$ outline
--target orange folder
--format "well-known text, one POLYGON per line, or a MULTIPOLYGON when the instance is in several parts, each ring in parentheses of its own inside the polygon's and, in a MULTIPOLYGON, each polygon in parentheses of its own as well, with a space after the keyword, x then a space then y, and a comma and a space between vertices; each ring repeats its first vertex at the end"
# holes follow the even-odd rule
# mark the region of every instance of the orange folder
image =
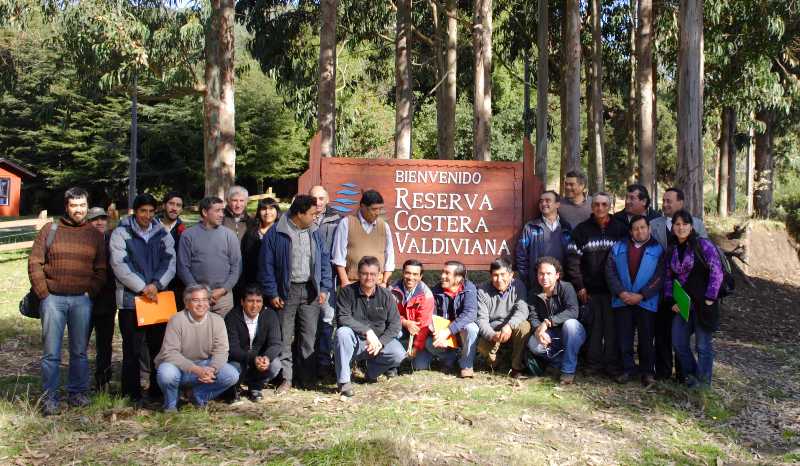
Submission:
POLYGON ((137 323, 139 327, 144 326, 165 323, 177 312, 175 296, 173 291, 163 291, 158 293, 157 303, 142 296, 135 297, 135 303, 137 319, 137 323))
MULTIPOLYGON (((433 315, 432 317, 432 321, 430 325, 431 330, 435 331, 443 329, 449 326, 451 322, 447 319, 439 316, 433 315)), ((447 340, 447 348, 458 348, 459 346, 458 341, 456 335, 451 334, 447 340)))

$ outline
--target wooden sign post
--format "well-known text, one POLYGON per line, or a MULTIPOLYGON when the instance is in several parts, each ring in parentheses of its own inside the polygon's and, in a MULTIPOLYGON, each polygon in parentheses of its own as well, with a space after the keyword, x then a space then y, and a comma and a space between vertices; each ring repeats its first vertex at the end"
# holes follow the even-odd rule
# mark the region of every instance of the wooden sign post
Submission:
POLYGON ((384 218, 389 222, 398 266, 410 258, 416 258, 427 266, 440 267, 447 260, 458 260, 470 267, 484 267, 498 256, 513 256, 516 238, 525 222, 538 214, 537 204, 542 185, 533 173, 533 150, 527 142, 524 162, 500 162, 429 160, 372 159, 338 157, 322 158, 319 154, 319 135, 311 143, 309 169, 299 180, 298 192, 307 192, 313 185, 322 185, 329 193, 331 207, 343 215, 354 214, 358 211, 361 193, 369 189, 378 190, 384 198, 386 211, 384 218))

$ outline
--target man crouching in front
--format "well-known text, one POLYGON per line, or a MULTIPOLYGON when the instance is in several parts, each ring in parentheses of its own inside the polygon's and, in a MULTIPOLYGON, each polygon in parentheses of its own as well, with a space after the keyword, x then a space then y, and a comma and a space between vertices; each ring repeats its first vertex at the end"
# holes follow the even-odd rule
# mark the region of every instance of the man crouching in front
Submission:
POLYGON ((172 316, 168 322, 161 350, 155 359, 157 367, 157 382, 163 393, 164 399, 164 412, 172 413, 177 412, 179 388, 189 388, 193 391, 190 400, 195 406, 202 407, 238 382, 239 372, 227 362, 229 349, 226 327, 223 318, 216 314, 209 313, 211 290, 207 285, 196 284, 186 287, 183 296, 186 309, 172 316))
POLYGON ((364 256, 359 261, 357 268, 359 280, 341 289, 337 294, 336 307, 336 318, 338 325, 334 345, 334 358, 338 387, 342 396, 353 397, 350 362, 367 359, 367 382, 375 382, 380 375, 391 369, 398 367, 404 359, 406 353, 402 345, 397 339, 402 327, 395 301, 390 291, 385 288, 377 286, 378 278, 381 271, 378 259, 372 256, 364 256))

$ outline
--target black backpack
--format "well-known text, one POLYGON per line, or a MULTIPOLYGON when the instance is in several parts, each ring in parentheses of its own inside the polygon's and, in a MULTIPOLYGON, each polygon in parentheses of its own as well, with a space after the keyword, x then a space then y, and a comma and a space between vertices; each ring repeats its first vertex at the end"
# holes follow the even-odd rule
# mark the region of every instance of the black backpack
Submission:
MULTIPOLYGON (((716 243, 709 239, 706 240, 711 243, 715 250, 719 259, 723 273, 723 278, 718 295, 718 299, 724 298, 732 294, 735 290, 735 280, 733 273, 732 266, 727 256, 716 243)), ((703 255, 702 249, 700 245, 700 238, 695 243, 694 248, 695 256, 700 262, 705 269, 709 270, 709 267, 705 257, 703 255)))
MULTIPOLYGON (((19 301, 19 311, 24 316, 37 319, 40 318, 40 308, 41 302, 32 287, 29 292, 19 301)), ((54 220, 51 224, 50 228, 48 232, 44 248, 44 258, 46 263, 49 250, 53 243, 55 238, 55 234, 58 226, 57 220, 54 220)))

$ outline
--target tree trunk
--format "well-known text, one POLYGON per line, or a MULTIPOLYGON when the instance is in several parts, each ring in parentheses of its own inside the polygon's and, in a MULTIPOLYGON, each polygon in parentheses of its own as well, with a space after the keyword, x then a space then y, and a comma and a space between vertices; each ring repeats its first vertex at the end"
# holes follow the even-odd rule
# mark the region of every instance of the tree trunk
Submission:
POLYGON ((137 99, 138 91, 138 77, 135 71, 133 77, 131 97, 131 116, 130 139, 129 181, 128 198, 128 209, 132 211, 133 201, 137 194, 137 176, 138 154, 138 103, 137 99))
POLYGON ((604 135, 604 110, 602 96, 603 70, 602 59, 601 0, 592 0, 592 42, 593 46, 591 68, 591 99, 586 98, 590 108, 590 150, 590 170, 593 174, 594 182, 594 192, 605 190, 604 158, 605 154, 604 135))
POLYGON ((755 161, 754 184, 753 202, 756 216, 762 218, 769 218, 773 195, 773 175, 774 169, 773 152, 773 134, 774 114, 773 110, 763 109, 756 113, 756 119, 762 122, 765 126, 765 131, 755 133, 755 161))
POLYGON ((652 79, 653 83, 652 88, 652 137, 654 145, 653 148, 653 161, 655 173, 653 187, 651 194, 652 204, 652 209, 659 210, 658 175, 658 110, 657 103, 658 73, 656 44, 657 32, 656 25, 658 21, 658 0, 654 0, 652 10, 652 24, 651 28, 652 34, 652 79))
POLYGON ((637 155, 636 151, 637 117, 637 111, 636 60, 637 55, 636 50, 636 43, 637 5, 637 0, 630 0, 631 23, 630 26, 630 70, 628 96, 628 109, 626 113, 626 122, 627 136, 626 134, 627 152, 628 184, 635 183, 637 176, 637 155))
POLYGON ((206 31, 205 53, 206 57, 205 74, 206 92, 204 96, 204 129, 205 195, 223 197, 228 188, 233 185, 235 178, 235 118, 234 93, 234 0, 211 0, 212 11, 206 31))
POLYGON ((748 217, 752 217, 754 210, 754 176, 755 154, 755 129, 752 124, 752 122, 755 118, 755 114, 751 111, 750 120, 751 121, 748 133, 748 143, 747 156, 746 177, 747 205, 746 213, 748 217))
POLYGON ((491 76, 492 62, 492 0, 474 0, 474 26, 473 42, 475 62, 474 74, 474 159, 479 160, 490 161, 491 157, 492 80, 491 76))
POLYGON ((585 82, 586 86, 585 95, 586 120, 587 124, 586 141, 588 152, 587 169, 588 182, 587 187, 590 193, 598 192, 597 186, 596 173, 596 158, 597 152, 594 146, 594 122, 592 93, 593 81, 592 60, 587 60, 585 66, 585 82))
POLYGON ((733 214, 736 210, 736 188, 737 150, 736 145, 737 123, 737 111, 732 107, 730 110, 728 136, 729 136, 728 149, 729 154, 728 159, 728 182, 727 186, 728 196, 728 212, 733 214))
POLYGON ((411 17, 412 0, 398 0, 397 6, 395 53, 396 106, 395 139, 395 158, 402 159, 411 159, 411 137, 413 110, 413 96, 411 78, 410 53, 412 28, 411 17))
POLYGON ((703 182, 704 178, 702 136, 703 107, 703 0, 680 0, 679 14, 678 99, 678 123, 677 140, 678 152, 677 185, 683 189, 686 198, 685 206, 694 216, 703 217, 703 182))
POLYGON ((730 146, 731 138, 729 133, 730 129, 730 120, 733 109, 729 107, 724 107, 721 112, 720 119, 720 135, 718 143, 719 147, 719 171, 717 195, 717 212, 720 217, 727 217, 728 213, 728 191, 730 146))
POLYGON ((335 155, 335 145, 336 87, 336 50, 337 0, 320 0, 320 41, 319 64, 318 117, 318 124, 321 137, 321 156, 328 157, 335 155))
POLYGON ((565 39, 565 74, 561 77, 565 84, 565 107, 562 111, 565 122, 566 138, 561 142, 565 145, 566 157, 566 171, 581 170, 580 149, 580 96, 581 54, 580 31, 580 0, 566 0, 565 21, 565 29, 564 33, 565 39))
POLYGON ((653 95, 654 91, 653 70, 653 0, 638 0, 638 18, 636 32, 636 50, 637 56, 636 71, 636 80, 638 99, 639 171, 639 182, 647 188, 649 193, 654 193, 656 173, 655 160, 655 135, 653 129, 653 95))
POLYGON ((439 79, 445 78, 437 89, 437 153, 439 159, 455 159, 455 153, 456 112, 457 92, 456 80, 457 64, 457 38, 458 34, 457 23, 458 6, 456 0, 447 0, 444 18, 437 29, 442 28, 437 35, 438 44, 444 43, 443 51, 441 45, 437 55, 439 59, 439 79), (446 26, 446 35, 444 30, 446 26))
POLYGON ((547 138, 548 116, 549 64, 549 16, 547 0, 538 0, 537 12, 538 16, 537 43, 538 52, 537 75, 537 104, 536 127, 536 152, 535 171, 543 186, 547 186, 547 174, 548 142, 547 138))

